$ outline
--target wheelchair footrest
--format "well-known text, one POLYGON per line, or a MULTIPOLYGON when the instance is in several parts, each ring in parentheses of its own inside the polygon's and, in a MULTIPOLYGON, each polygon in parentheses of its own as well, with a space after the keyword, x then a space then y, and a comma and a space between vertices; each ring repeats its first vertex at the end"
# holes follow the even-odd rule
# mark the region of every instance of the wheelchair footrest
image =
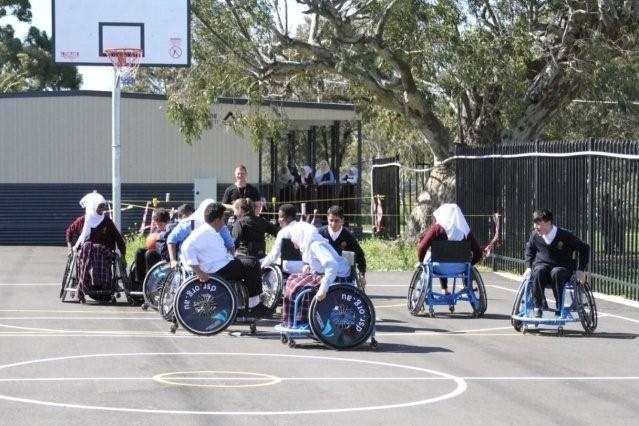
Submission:
POLYGON ((282 334, 288 335, 303 336, 308 336, 311 332, 310 327, 308 323, 304 324, 300 324, 294 327, 287 327, 280 324, 275 325, 274 328, 276 331, 282 334))

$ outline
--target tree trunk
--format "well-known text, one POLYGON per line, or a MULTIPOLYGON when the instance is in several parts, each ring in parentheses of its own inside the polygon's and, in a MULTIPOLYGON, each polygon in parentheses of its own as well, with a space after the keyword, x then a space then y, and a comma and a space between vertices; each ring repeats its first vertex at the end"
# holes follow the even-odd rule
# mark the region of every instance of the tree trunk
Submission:
POLYGON ((454 165, 450 164, 436 167, 432 170, 424 191, 418 197, 416 206, 413 209, 407 224, 407 234, 405 237, 410 241, 417 241, 423 232, 429 227, 432 222, 432 212, 443 203, 455 202, 455 170, 454 165))

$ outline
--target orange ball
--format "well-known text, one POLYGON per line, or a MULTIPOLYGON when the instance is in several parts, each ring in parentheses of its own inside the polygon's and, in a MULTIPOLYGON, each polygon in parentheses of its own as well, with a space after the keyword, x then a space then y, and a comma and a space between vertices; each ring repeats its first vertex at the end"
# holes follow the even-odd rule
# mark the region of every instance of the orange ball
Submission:
POLYGON ((159 233, 155 232, 148 234, 145 244, 147 250, 153 250, 156 248, 156 244, 159 237, 159 233))

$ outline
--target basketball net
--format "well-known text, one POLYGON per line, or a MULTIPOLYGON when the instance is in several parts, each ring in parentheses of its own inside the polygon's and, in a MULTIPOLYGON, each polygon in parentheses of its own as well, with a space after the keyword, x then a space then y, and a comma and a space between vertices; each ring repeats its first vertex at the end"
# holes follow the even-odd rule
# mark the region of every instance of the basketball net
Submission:
POLYGON ((135 76, 139 67, 141 58, 143 54, 143 50, 134 48, 109 48, 104 51, 111 61, 115 69, 120 80, 124 84, 128 84, 135 79, 135 76))

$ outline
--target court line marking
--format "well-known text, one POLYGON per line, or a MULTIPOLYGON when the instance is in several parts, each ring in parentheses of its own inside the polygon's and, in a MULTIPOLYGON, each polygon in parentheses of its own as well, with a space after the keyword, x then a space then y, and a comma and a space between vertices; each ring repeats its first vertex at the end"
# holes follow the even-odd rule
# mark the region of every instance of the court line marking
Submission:
MULTIPOLYGON (((454 376, 466 381, 639 381, 639 376, 454 376)), ((451 379, 447 377, 406 377, 401 376, 397 377, 277 377, 279 382, 327 381, 447 381, 451 379)), ((0 382, 12 383, 33 382, 74 382, 85 381, 89 382, 110 381, 158 381, 153 377, 44 377, 40 378, 8 378, 0 379, 0 382)), ((232 376, 226 377, 215 376, 209 377, 192 377, 186 376, 182 377, 176 376, 172 377, 173 380, 208 381, 254 381, 258 382, 263 381, 271 382, 276 376, 263 375, 266 377, 236 377, 232 376)), ((236 374, 259 374, 255 373, 236 372, 236 374)), ((170 384, 182 385, 176 383, 170 384)))
POLYGON ((438 371, 407 365, 358 359, 320 356, 262 353, 239 353, 217 352, 202 353, 198 352, 175 352, 171 353, 121 353, 78 355, 40 359, 13 363, 0 366, 1 370, 41 363, 92 358, 139 356, 183 356, 187 355, 206 356, 234 356, 287 358, 319 360, 345 362, 395 368, 432 374, 453 381, 456 385, 453 390, 442 395, 421 400, 392 404, 343 408, 275 411, 205 411, 148 409, 130 408, 61 403, 25 398, 18 398, 0 394, 0 398, 5 400, 53 407, 86 409, 103 411, 168 414, 243 416, 318 414, 352 412, 392 409, 416 406, 434 403, 453 398, 465 392, 467 388, 466 382, 452 375, 438 371))
POLYGON ((11 286, 56 286, 61 287, 61 283, 0 283, 0 287, 11 286))

